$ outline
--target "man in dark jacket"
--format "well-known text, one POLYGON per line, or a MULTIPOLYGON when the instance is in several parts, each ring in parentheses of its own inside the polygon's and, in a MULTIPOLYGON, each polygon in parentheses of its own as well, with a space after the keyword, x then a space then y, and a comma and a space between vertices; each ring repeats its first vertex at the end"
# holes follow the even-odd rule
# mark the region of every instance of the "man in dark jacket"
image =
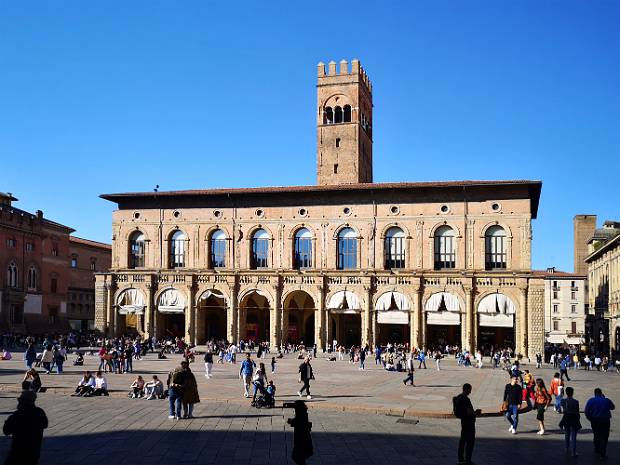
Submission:
POLYGON ((299 383, 303 382, 303 386, 297 394, 301 397, 304 390, 305 390, 307 395, 307 399, 311 399, 310 388, 309 384, 311 379, 314 379, 314 376, 311 364, 310 363, 310 357, 306 357, 303 362, 299 367, 299 383))
POLYGON ((475 440, 475 426, 476 416, 481 413, 480 409, 474 410, 471 402, 469 396, 472 390, 472 386, 469 383, 463 384, 462 393, 457 396, 453 399, 454 415, 461 420, 461 434, 458 449, 458 463, 470 465, 472 457, 475 440))
POLYGON ((5 465, 36 465, 39 460, 40 452, 43 436, 43 431, 48 425, 48 420, 45 413, 42 409, 35 406, 36 394, 32 391, 23 391, 18 400, 18 406, 16 411, 8 417, 4 424, 3 430, 4 434, 12 436, 12 442, 10 452, 5 461, 5 465))
POLYGON ((510 424, 509 432, 513 434, 517 433, 519 409, 522 401, 522 387, 518 383, 518 376, 511 376, 511 382, 505 386, 503 400, 507 405, 506 417, 510 424))
POLYGON ((593 434, 595 453, 599 455, 602 460, 607 457, 607 446, 610 430, 611 410, 615 409, 614 403, 610 400, 606 398, 600 388, 594 389, 594 396, 587 401, 585 408, 585 413, 586 417, 591 423, 593 434))

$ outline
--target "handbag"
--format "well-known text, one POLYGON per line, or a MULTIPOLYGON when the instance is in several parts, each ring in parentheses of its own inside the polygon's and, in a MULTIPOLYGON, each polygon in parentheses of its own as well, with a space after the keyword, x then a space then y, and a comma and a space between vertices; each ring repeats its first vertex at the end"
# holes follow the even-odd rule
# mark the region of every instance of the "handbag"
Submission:
POLYGON ((509 405, 507 400, 504 400, 501 405, 500 409, 500 413, 504 413, 507 412, 508 408, 508 404, 509 405))

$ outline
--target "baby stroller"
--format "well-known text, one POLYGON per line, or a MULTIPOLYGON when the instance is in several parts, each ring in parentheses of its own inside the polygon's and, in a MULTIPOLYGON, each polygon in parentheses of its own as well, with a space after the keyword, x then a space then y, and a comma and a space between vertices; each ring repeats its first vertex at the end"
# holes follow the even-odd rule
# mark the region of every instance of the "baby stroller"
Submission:
POLYGON ((84 357, 82 353, 81 352, 77 352, 77 356, 73 363, 74 366, 83 366, 84 364, 84 357))
POLYGON ((275 392, 276 388, 272 381, 269 381, 268 385, 263 389, 262 388, 261 393, 252 404, 256 408, 275 408, 275 392))

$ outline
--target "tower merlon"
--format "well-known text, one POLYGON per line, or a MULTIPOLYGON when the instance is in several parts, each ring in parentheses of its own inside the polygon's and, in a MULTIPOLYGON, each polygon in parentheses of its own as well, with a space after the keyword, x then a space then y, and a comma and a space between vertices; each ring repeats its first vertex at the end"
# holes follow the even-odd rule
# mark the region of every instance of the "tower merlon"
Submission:
POLYGON ((335 76, 336 74, 336 62, 332 60, 328 64, 328 75, 331 76, 335 76))
POLYGON ((347 60, 344 60, 344 59, 340 61, 339 65, 339 74, 343 75, 348 74, 349 74, 348 65, 348 64, 347 60))
POLYGON ((318 77, 324 77, 325 75, 325 65, 323 62, 319 62, 317 66, 317 71, 318 77))

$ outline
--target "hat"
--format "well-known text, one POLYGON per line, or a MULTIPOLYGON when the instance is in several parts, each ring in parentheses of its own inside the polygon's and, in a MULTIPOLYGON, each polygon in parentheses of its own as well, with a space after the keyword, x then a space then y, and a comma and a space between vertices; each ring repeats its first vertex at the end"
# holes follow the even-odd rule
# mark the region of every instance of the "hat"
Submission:
POLYGON ((18 401, 24 403, 30 403, 34 404, 36 397, 37 397, 35 391, 26 390, 22 391, 21 395, 18 397, 18 401))

